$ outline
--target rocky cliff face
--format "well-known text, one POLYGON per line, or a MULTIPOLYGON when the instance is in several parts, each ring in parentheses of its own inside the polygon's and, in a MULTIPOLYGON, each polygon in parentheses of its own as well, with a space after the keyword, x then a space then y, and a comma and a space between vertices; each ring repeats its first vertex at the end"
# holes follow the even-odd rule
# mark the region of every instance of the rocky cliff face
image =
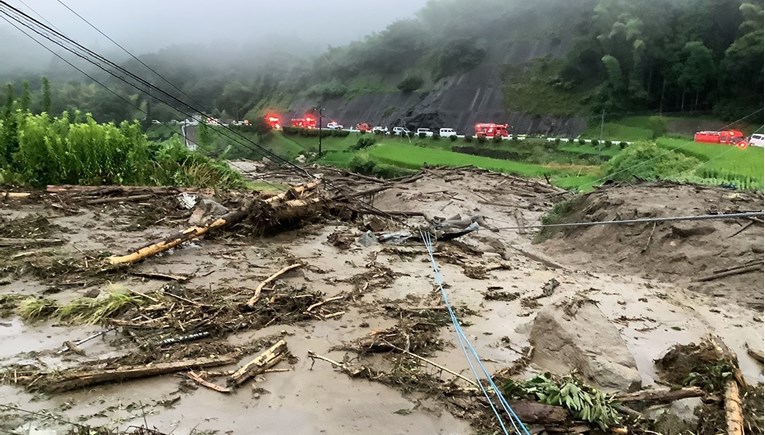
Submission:
MULTIPOLYGON (((548 56, 558 58, 565 56, 571 48, 573 36, 570 21, 573 12, 563 12, 557 16, 551 11, 546 14, 524 14, 510 19, 500 18, 484 27, 482 35, 486 42, 487 52, 483 63, 467 73, 442 79, 428 94, 414 94, 388 93, 363 95, 349 99, 341 98, 325 101, 322 105, 325 109, 325 116, 339 122, 347 127, 362 122, 388 126, 406 126, 411 129, 421 127, 436 129, 444 127, 454 128, 461 134, 473 134, 473 125, 478 122, 509 123, 514 133, 521 134, 578 135, 586 128, 586 119, 574 117, 533 116, 520 112, 506 110, 506 98, 513 98, 503 93, 503 78, 509 66, 523 65, 534 59, 548 56), (530 37, 526 35, 546 35, 542 37, 530 37)), ((298 117, 317 105, 317 100, 301 99, 291 103, 289 116, 298 117)))

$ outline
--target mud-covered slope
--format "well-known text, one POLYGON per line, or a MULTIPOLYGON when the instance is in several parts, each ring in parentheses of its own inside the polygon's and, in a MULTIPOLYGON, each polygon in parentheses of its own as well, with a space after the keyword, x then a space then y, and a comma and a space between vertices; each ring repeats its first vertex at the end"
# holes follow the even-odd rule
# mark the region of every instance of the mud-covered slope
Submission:
MULTIPOLYGON (((550 253, 593 268, 621 273, 639 273, 650 277, 674 280, 687 288, 761 311, 763 306, 763 227, 761 222, 749 220, 724 220, 682 221, 648 224, 611 225, 569 228, 553 233, 543 246, 550 253), (705 280, 730 269, 741 273, 705 280)), ((759 194, 698 186, 666 184, 604 188, 579 198, 561 207, 558 221, 569 222, 605 221, 620 219, 698 215, 763 210, 763 198, 759 194)))

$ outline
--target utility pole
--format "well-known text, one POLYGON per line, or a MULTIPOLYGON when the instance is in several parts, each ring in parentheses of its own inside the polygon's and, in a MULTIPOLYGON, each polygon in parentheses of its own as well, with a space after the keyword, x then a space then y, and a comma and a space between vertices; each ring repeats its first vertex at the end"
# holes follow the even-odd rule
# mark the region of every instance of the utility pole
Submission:
POLYGON ((318 122, 319 136, 318 153, 319 157, 321 157, 322 151, 322 116, 323 109, 322 107, 318 107, 318 118, 319 124, 318 122))
POLYGON ((601 118, 600 139, 601 142, 603 139, 604 121, 605 111, 603 108, 601 118))

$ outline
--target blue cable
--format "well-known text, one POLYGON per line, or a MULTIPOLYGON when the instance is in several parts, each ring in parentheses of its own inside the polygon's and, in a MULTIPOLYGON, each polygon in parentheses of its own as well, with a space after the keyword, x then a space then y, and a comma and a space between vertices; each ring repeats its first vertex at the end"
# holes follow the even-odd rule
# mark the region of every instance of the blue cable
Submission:
POLYGON ((434 272, 436 284, 438 285, 446 307, 456 331, 458 340, 471 370, 476 378, 477 382, 488 401, 504 432, 508 433, 502 419, 484 387, 467 351, 469 349, 481 369, 489 384, 498 397, 503 409, 507 414, 511 422, 516 433, 521 433, 521 429, 525 435, 530 435, 529 431, 515 412, 506 400, 482 362, 477 352, 468 339, 460 325, 456 315, 448 301, 447 295, 443 285, 443 278, 434 257, 434 250, 431 238, 429 233, 421 232, 421 236, 428 252, 434 272))

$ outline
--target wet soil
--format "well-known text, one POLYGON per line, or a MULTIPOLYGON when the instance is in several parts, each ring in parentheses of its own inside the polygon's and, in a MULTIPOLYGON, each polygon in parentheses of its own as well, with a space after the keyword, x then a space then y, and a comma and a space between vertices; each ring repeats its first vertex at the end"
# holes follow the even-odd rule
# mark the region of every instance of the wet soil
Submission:
MULTIPOLYGON (((369 380, 353 379, 322 362, 307 358, 309 350, 332 359, 388 369, 397 363, 395 354, 351 350, 372 332, 403 330, 401 324, 413 321, 412 310, 441 306, 423 245, 413 242, 396 246, 353 243, 334 247, 331 235, 339 231, 361 237, 364 223, 327 219, 281 233, 258 236, 228 232, 194 242, 126 269, 107 270, 100 260, 109 253, 121 254, 185 227, 190 211, 180 208, 172 195, 136 204, 128 202, 90 206, 68 202, 65 209, 51 206, 61 201, 33 200, 0 203, 0 216, 6 226, 42 216, 49 222, 44 236, 66 240, 60 246, 13 249, 0 256, 0 294, 47 297, 65 303, 115 283, 170 304, 160 291, 169 281, 147 275, 160 274, 188 277, 175 285, 180 297, 204 304, 232 301, 217 323, 227 325, 238 316, 251 321, 248 327, 224 328, 194 344, 214 353, 224 345, 239 348, 260 338, 280 333, 295 358, 275 366, 289 371, 265 373, 228 396, 195 385, 181 373, 49 395, 28 392, 20 385, 0 385, 1 402, 31 411, 45 411, 67 421, 121 428, 145 423, 166 433, 343 433, 476 433, 469 419, 453 415, 442 403, 427 396, 369 380), (282 293, 291 298, 313 293, 312 303, 340 296, 317 315, 288 317, 275 312, 260 317, 240 307, 264 278, 298 260, 305 264, 263 291, 264 304, 282 293), (161 202, 164 216, 150 214, 161 202)), ((696 290, 690 283, 697 269, 679 269, 676 274, 651 274, 608 260, 614 252, 591 245, 576 251, 564 237, 533 245, 533 232, 484 229, 461 238, 459 245, 440 241, 435 249, 452 305, 459 307, 464 329, 491 372, 506 369, 524 357, 532 321, 540 307, 561 302, 577 294, 593 299, 618 328, 635 359, 645 386, 651 386, 657 376, 654 362, 674 345, 695 342, 708 333, 718 334, 739 357, 742 372, 750 383, 762 382, 762 366, 747 356, 745 345, 760 349, 763 341, 762 314, 749 304, 753 294, 742 300, 696 290), (514 295, 497 301, 484 295, 502 292, 514 295), (469 276, 478 266, 485 271, 485 280, 469 276), (550 292, 543 289, 553 278, 560 284, 550 292)), ((424 212, 428 218, 481 215, 492 228, 536 224, 560 197, 543 188, 518 179, 466 171, 431 172, 415 182, 398 186, 366 199, 382 210, 424 212)), ((58 369, 141 352, 140 340, 119 329, 79 346, 84 355, 69 352, 57 355, 64 341, 84 339, 110 325, 67 325, 54 319, 31 324, 7 310, 0 322, 0 365, 6 368, 26 364, 58 369)), ((451 328, 441 319, 428 320, 429 339, 418 343, 417 351, 439 364, 469 377, 469 369, 451 328)), ((57 420, 0 409, 0 433, 28 425, 63 430, 69 426, 57 420)), ((739 275, 737 285, 762 288, 762 274, 739 275)), ((739 228, 732 222, 704 237, 725 237, 739 228)), ((654 188, 635 189, 635 200, 656 198, 654 188)), ((762 242, 762 227, 747 235, 747 243, 762 242)), ((543 369, 530 365, 517 375, 520 379, 543 369)), ((671 204, 676 204, 689 192, 676 188, 671 204)), ((185 343, 155 350, 169 354, 185 343)), ((163 337, 181 334, 179 329, 165 329, 163 337)), ((260 352, 254 350, 240 358, 245 363, 260 352)), ((719 192, 711 191, 708 202, 719 201, 719 192)), ((407 224, 424 224, 423 218, 414 217, 407 224)), ((755 202, 739 205, 746 208, 763 206, 755 202)), ((674 248, 668 240, 662 251, 674 248)))

